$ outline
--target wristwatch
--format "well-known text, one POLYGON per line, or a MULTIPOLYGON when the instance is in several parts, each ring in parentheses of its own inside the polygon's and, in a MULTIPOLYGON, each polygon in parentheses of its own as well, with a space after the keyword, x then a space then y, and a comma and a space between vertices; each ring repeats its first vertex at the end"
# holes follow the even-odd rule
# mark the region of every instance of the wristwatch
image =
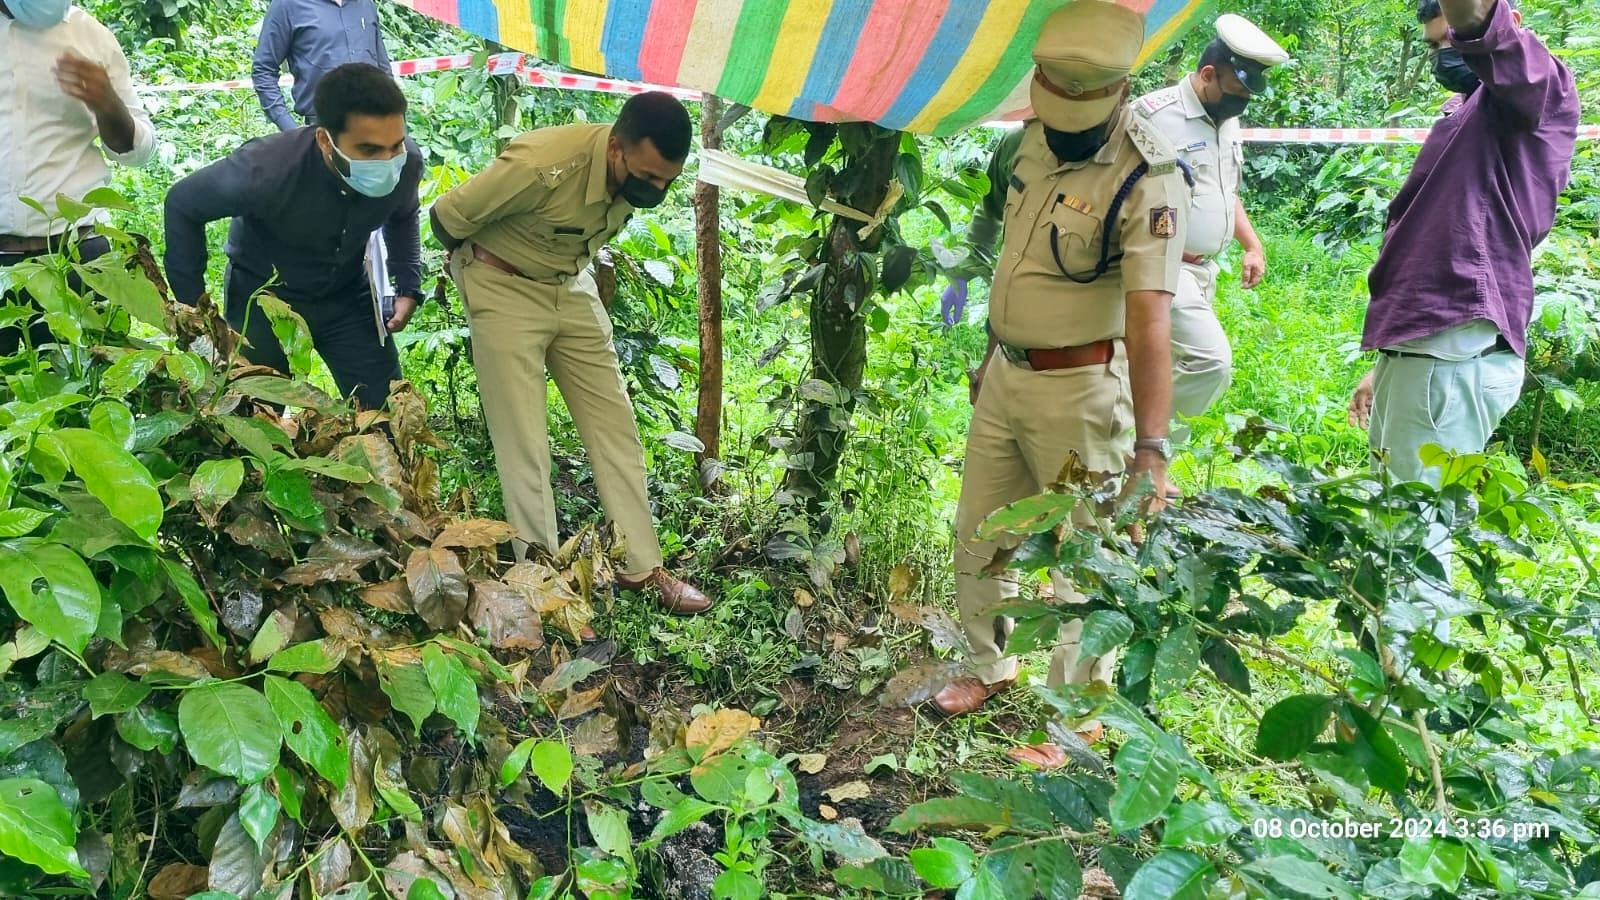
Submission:
POLYGON ((1135 451, 1151 451, 1156 453, 1165 461, 1170 461, 1172 453, 1170 439, 1164 438, 1147 438, 1137 439, 1134 444, 1135 451))

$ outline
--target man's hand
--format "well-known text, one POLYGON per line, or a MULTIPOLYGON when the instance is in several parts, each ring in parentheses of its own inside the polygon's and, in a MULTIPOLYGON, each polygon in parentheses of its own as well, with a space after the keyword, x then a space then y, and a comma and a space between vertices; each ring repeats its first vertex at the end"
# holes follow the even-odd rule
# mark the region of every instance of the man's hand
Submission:
POLYGON ((984 366, 980 364, 980 366, 968 370, 967 375, 969 382, 969 400, 972 406, 976 407, 981 390, 982 382, 983 378, 984 366))
POLYGON ((1266 273, 1266 259, 1264 250, 1258 248, 1245 251, 1243 258, 1241 277, 1241 286, 1246 289, 1252 289, 1260 284, 1266 273))
POLYGON ((64 93, 85 103, 97 116, 108 115, 124 110, 123 103, 115 91, 104 67, 82 57, 71 51, 66 51, 57 61, 54 72, 58 84, 64 93))
POLYGON ((418 305, 416 299, 408 296, 396 296, 393 314, 386 324, 389 332, 393 333, 401 331, 405 328, 413 315, 418 305))
POLYGON ((1150 450, 1137 450, 1128 468, 1122 494, 1124 500, 1140 492, 1147 475, 1154 491, 1141 503, 1141 510, 1148 515, 1159 513, 1169 505, 1167 498, 1168 488, 1168 462, 1157 452, 1150 450))
POLYGON ((1348 410, 1348 420, 1351 425, 1365 429, 1369 427, 1374 398, 1374 389, 1375 371, 1369 371, 1363 378, 1353 393, 1348 410))

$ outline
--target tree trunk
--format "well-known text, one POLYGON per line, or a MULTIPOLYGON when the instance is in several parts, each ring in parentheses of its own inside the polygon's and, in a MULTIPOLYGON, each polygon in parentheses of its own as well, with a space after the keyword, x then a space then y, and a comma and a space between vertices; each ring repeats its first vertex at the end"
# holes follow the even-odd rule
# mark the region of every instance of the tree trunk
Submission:
MULTIPOLYGON (((720 459, 720 430, 723 402, 723 306, 719 208, 720 196, 719 188, 704 181, 697 181, 694 192, 699 311, 700 365, 696 433, 705 448, 698 458, 703 465, 707 459, 720 459)), ((703 150, 720 149, 722 104, 719 98, 708 94, 701 104, 701 141, 703 150)))
MULTIPOLYGON (((876 278, 874 254, 882 240, 882 229, 864 239, 857 238, 861 223, 834 217, 821 253, 824 273, 811 298, 810 333, 812 360, 810 378, 833 387, 833 397, 807 396, 803 403, 796 444, 796 462, 787 479, 787 488, 806 499, 813 514, 818 513, 825 494, 833 485, 848 438, 855 393, 861 388, 866 358, 866 310, 876 278)), ((846 163, 836 180, 855 185, 843 199, 847 206, 870 213, 878 209, 887 194, 902 135, 873 125, 854 124, 841 127, 846 163)))

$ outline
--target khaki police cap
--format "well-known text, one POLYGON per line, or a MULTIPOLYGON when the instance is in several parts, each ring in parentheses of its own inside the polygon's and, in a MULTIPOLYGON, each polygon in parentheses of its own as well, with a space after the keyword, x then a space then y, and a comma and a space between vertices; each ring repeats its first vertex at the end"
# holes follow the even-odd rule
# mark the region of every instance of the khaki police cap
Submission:
POLYGON ((1037 66, 1030 92, 1035 115, 1049 128, 1064 131, 1085 131, 1109 119, 1124 97, 1123 87, 1144 43, 1144 16, 1109 0, 1075 0, 1050 15, 1044 22, 1033 56, 1037 66))
POLYGON ((1253 93, 1264 91, 1268 84, 1264 70, 1288 61, 1290 56, 1279 44, 1255 25, 1243 17, 1235 14, 1224 14, 1218 18, 1215 26, 1218 38, 1227 46, 1232 55, 1232 66, 1239 80, 1253 93))

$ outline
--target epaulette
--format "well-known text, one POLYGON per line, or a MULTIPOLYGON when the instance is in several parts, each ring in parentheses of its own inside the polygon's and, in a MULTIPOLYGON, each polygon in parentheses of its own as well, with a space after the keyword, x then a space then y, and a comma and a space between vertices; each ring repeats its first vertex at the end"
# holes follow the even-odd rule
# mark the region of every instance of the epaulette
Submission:
POLYGON ((1178 158, 1177 152, 1167 138, 1151 127, 1142 118, 1135 118, 1129 121, 1127 132, 1129 137, 1142 157, 1149 165, 1149 173, 1155 175, 1167 175, 1176 171, 1178 158))
POLYGON ((1133 105, 1136 112, 1145 118, 1149 118, 1159 111, 1179 101, 1180 97, 1179 89, 1175 86, 1152 92, 1136 100, 1133 105))
POLYGON ((590 163, 587 152, 580 152, 561 162, 551 165, 542 165, 535 167, 538 179, 545 188, 556 188, 590 163))

